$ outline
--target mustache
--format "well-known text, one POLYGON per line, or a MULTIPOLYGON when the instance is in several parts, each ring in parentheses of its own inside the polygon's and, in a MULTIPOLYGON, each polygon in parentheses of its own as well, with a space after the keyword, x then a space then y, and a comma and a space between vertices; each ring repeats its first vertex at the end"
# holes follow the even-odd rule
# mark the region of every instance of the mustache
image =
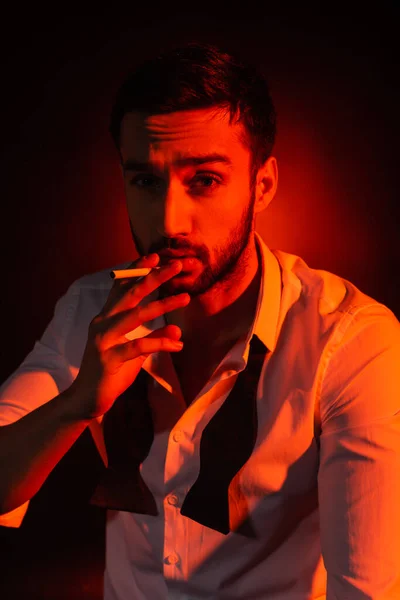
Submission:
POLYGON ((150 252, 160 253, 164 250, 171 250, 182 251, 182 255, 183 254, 188 251, 189 253, 198 255, 199 253, 198 251, 187 244, 179 240, 171 239, 167 239, 161 244, 157 245, 157 247, 153 247, 150 252))

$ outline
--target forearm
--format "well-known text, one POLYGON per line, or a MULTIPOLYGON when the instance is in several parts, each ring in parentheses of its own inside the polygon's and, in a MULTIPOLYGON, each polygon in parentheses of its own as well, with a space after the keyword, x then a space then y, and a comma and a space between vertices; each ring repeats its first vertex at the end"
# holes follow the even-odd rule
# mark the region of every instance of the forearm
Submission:
POLYGON ((0 514, 6 513, 16 508, 34 496, 41 487, 50 473, 91 421, 80 418, 78 411, 73 408, 79 405, 80 401, 75 390, 69 388, 55 398, 31 412, 12 424, 0 427, 0 514))

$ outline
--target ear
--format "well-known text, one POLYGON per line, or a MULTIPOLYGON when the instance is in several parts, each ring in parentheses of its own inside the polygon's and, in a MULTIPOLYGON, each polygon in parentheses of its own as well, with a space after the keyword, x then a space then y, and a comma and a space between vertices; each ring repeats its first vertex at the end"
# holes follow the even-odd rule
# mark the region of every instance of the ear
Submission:
POLYGON ((266 209, 274 197, 277 189, 278 181, 278 168, 276 158, 272 156, 270 156, 258 171, 256 178, 255 197, 256 195, 255 201, 254 212, 258 213, 266 209))

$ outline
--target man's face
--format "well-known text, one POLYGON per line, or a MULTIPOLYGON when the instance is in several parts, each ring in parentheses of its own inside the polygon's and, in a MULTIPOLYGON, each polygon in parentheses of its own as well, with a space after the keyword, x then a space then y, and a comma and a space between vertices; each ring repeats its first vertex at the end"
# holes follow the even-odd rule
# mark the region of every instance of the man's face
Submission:
POLYGON ((229 115, 215 109, 201 109, 159 115, 145 116, 138 113, 126 113, 121 126, 121 151, 126 199, 132 234, 138 253, 144 255, 169 249, 179 250, 179 254, 195 254, 194 261, 183 261, 183 269, 180 274, 162 286, 161 295, 188 292, 193 298, 208 291, 217 283, 232 287, 246 267, 246 251, 254 226, 254 197, 250 188, 250 154, 239 137, 243 134, 242 124, 229 124, 229 115))

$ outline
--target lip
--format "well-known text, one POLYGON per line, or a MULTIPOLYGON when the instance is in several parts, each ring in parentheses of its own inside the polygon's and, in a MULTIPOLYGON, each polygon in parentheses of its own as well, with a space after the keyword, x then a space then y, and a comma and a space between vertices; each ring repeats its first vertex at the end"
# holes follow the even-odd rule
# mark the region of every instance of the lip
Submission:
POLYGON ((182 262, 182 272, 189 270, 193 268, 195 264, 197 259, 195 256, 191 255, 192 256, 183 256, 177 257, 179 256, 170 257, 172 256, 166 257, 161 257, 161 265, 166 265, 176 260, 178 260, 182 262))
POLYGON ((195 257, 196 255, 192 253, 181 253, 177 251, 170 250, 170 251, 159 253, 160 259, 181 258, 186 258, 195 257))
POLYGON ((191 254, 184 254, 172 253, 170 254, 160 254, 160 260, 161 264, 165 264, 173 260, 181 260, 187 262, 188 259, 195 259, 197 255, 191 254))

